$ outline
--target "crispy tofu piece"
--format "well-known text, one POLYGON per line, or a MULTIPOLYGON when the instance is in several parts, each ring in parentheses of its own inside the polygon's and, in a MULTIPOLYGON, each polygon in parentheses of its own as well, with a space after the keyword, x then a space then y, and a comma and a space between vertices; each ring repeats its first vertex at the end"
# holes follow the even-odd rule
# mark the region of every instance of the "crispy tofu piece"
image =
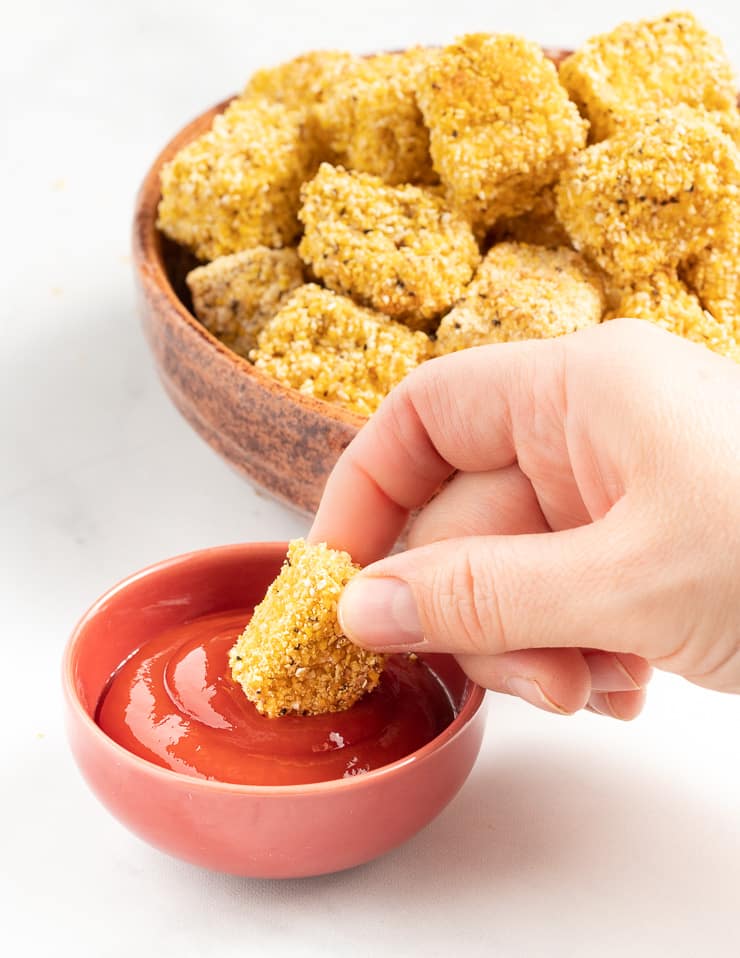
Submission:
POLYGON ((336 162, 347 168, 376 175, 391 185, 406 183, 432 183, 437 181, 429 152, 429 135, 415 97, 417 78, 433 55, 429 50, 416 48, 403 52, 356 59, 352 65, 343 71, 316 111, 324 138, 336 157, 336 162))
POLYGON ((564 228, 555 215, 555 200, 552 188, 548 187, 538 195, 531 210, 517 217, 500 219, 497 224, 493 238, 497 241, 510 240, 522 243, 551 247, 570 246, 570 239, 564 228))
POLYGON ((286 296, 304 282, 303 264, 294 247, 275 250, 259 246, 232 255, 220 257, 208 264, 192 270, 185 278, 192 295, 195 314, 207 329, 233 350, 246 358, 257 343, 257 335, 266 322, 277 312, 286 296))
POLYGON ((316 177, 302 188, 303 205, 299 214, 306 230, 299 247, 301 257, 327 286, 412 327, 428 329, 455 301, 469 282, 480 259, 478 247, 469 225, 461 216, 450 210, 441 198, 421 188, 410 185, 391 187, 374 175, 350 172, 323 163, 316 177))
POLYGON ((574 247, 596 262, 624 286, 633 278, 651 275, 664 268, 672 268, 731 232, 740 186, 740 152, 712 121, 687 107, 678 106, 634 128, 628 128, 579 154, 555 187, 558 218, 570 236, 574 247))
POLYGON ((648 278, 637 281, 623 290, 618 306, 605 318, 630 317, 650 321, 675 334, 705 346, 740 363, 740 339, 734 334, 732 324, 721 322, 703 308, 698 298, 680 280, 675 271, 662 271, 648 278))
POLYGON ((412 331, 380 314, 356 305, 352 300, 312 284, 298 288, 258 336, 258 347, 250 354, 255 366, 285 385, 317 398, 336 403, 361 415, 371 415, 391 389, 420 363, 431 356, 431 342, 425 333, 412 331))
POLYGON ((474 225, 480 236, 502 217, 515 217, 530 210, 542 189, 555 181, 571 155, 585 145, 587 125, 557 79, 557 71, 538 45, 511 35, 472 34, 441 51, 419 78, 417 98, 430 131, 430 146, 434 167, 447 188, 450 200, 474 225))
POLYGON ((241 95, 244 100, 266 100, 282 104, 292 111, 301 112, 304 139, 311 144, 319 161, 333 160, 334 156, 319 122, 319 110, 326 97, 332 93, 337 82, 351 69, 362 62, 362 58, 349 53, 337 51, 310 51, 275 67, 258 70, 250 79, 241 95))
POLYGON ((290 111, 280 104, 236 99, 214 120, 212 129, 183 148, 161 171, 162 197, 159 206, 158 227, 172 239, 188 247, 201 259, 210 260, 259 245, 277 248, 294 244, 301 232, 297 216, 301 183, 313 175, 317 164, 315 145, 311 136, 307 135, 301 114, 290 111))
POLYGON ((346 710, 378 685, 384 664, 384 656, 358 648, 343 634, 337 618, 337 604, 343 588, 359 570, 347 553, 328 548, 325 544, 311 545, 300 539, 290 543, 287 558, 278 576, 256 608, 248 625, 231 650, 229 660, 232 676, 261 713, 272 718, 288 714, 312 715, 346 710))
POLYGON ((242 95, 246 99, 262 98, 279 103, 292 110, 310 110, 325 100, 327 96, 332 94, 335 84, 340 81, 343 75, 361 60, 352 54, 338 51, 310 51, 278 66, 257 70, 247 83, 242 95))
POLYGON ((740 118, 737 107, 737 89, 732 68, 719 39, 706 32, 691 13, 681 11, 655 19, 623 24, 609 33, 593 37, 560 65, 560 79, 591 125, 591 140, 599 141, 611 136, 626 126, 640 123, 646 110, 657 114, 662 110, 682 103, 712 112, 717 122, 740 143, 740 118))
POLYGON ((600 274, 578 254, 565 247, 553 249, 505 241, 493 247, 483 261, 474 280, 463 297, 441 322, 437 332, 436 352, 443 354, 482 344, 559 336, 600 322, 606 304, 600 274))
POLYGON ((740 337, 740 202, 731 227, 725 235, 703 250, 686 265, 685 277, 691 289, 696 292, 704 308, 726 325, 733 325, 736 337, 740 337))

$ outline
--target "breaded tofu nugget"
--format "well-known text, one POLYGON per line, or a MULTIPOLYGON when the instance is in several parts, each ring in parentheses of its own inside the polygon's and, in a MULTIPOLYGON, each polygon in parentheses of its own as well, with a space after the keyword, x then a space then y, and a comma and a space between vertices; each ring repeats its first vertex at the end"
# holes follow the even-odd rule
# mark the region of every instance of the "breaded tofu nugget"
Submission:
POLYGON ((277 66, 259 70, 251 77, 242 94, 244 100, 264 99, 282 104, 292 111, 299 111, 303 119, 304 138, 313 145, 318 160, 334 160, 334 155, 329 146, 318 117, 320 106, 344 74, 362 61, 362 58, 341 51, 312 51, 277 66))
POLYGON ((297 216, 301 183, 312 176, 317 165, 315 147, 300 114, 288 110, 280 104, 236 99, 214 120, 212 129, 186 146, 161 171, 162 196, 158 212, 158 227, 172 239, 190 248, 200 259, 209 260, 259 245, 277 248, 294 244, 301 232, 297 216))
POLYGON ((327 95, 332 93, 335 85, 347 71, 361 59, 349 53, 337 51, 310 51, 278 66, 257 70, 249 80, 242 94, 244 98, 262 98, 280 103, 292 110, 309 110, 323 102, 327 95))
POLYGON ((293 293, 280 310, 264 327, 258 338, 258 347, 250 354, 255 366, 285 385, 317 398, 336 403, 361 415, 371 415, 391 389, 421 362, 430 357, 432 348, 429 338, 423 332, 414 332, 380 314, 356 305, 352 300, 309 283, 293 293))
POLYGON ((338 77, 315 112, 325 139, 340 164, 348 168, 377 175, 390 184, 436 182, 429 151, 429 135, 415 97, 417 78, 434 54, 429 50, 415 48, 401 53, 387 54, 358 59, 338 77))
POLYGON ((571 155, 585 145, 587 125, 557 79, 557 70, 536 44, 511 35, 472 34, 441 51, 419 78, 417 98, 430 131, 430 146, 434 167, 447 188, 451 202, 472 222, 480 236, 501 217, 515 217, 530 210, 542 188, 555 181, 571 155))
POLYGON ((287 558, 277 578, 270 586, 263 600, 255 609, 249 624, 230 651, 229 662, 233 678, 262 714, 273 718, 292 713, 311 715, 346 710, 378 685, 384 662, 384 656, 358 648, 343 634, 337 618, 337 604, 343 588, 359 570, 347 553, 327 548, 326 544, 310 545, 299 539, 290 543, 287 558))
POLYGON ((494 239, 498 241, 507 240, 550 247, 570 246, 570 239, 564 228, 555 215, 555 200, 552 188, 548 187, 538 195, 531 210, 517 217, 511 218, 502 218, 496 225, 494 239))
POLYGON ((304 282, 303 264, 294 247, 275 250, 259 246, 232 255, 220 257, 208 264, 192 270, 187 276, 186 281, 192 295, 195 314, 207 329, 233 350, 246 358, 257 343, 257 335, 266 322, 276 313, 285 297, 304 282))
POLYGON ((672 268, 731 231, 740 188, 740 153, 734 143, 705 117, 685 106, 676 107, 634 128, 628 128, 579 154, 555 187, 557 214, 575 246, 624 286, 634 277, 649 276, 663 268, 672 268))
POLYGON ((299 214, 306 230, 299 246, 299 254, 327 286, 414 328, 430 328, 437 317, 450 308, 470 281, 481 256, 469 225, 461 216, 450 210, 441 198, 421 188, 410 185, 391 187, 374 175, 351 172, 322 163, 317 176, 302 189, 303 205, 299 214))
POLYGON ((674 271, 662 271, 648 278, 637 281, 623 291, 617 308, 607 318, 630 317, 650 321, 675 334, 704 345, 710 349, 740 362, 740 339, 736 338, 731 324, 721 322, 703 308, 699 300, 680 280, 674 271))
POLYGON ((681 11, 655 19, 623 24, 609 33, 593 37, 560 65, 560 79, 591 124, 591 140, 599 141, 611 136, 627 125, 639 124, 646 109, 654 113, 681 103, 713 112, 718 123, 740 143, 740 116, 737 109, 737 90, 732 68, 720 40, 708 34, 691 13, 681 11))
POLYGON ((740 202, 731 228, 727 233, 707 247, 688 263, 685 272, 685 277, 691 289, 695 291, 705 309, 725 324, 734 326, 735 335, 740 337, 740 202))
POLYGON ((505 241, 493 247, 483 261, 474 280, 463 297, 441 322, 437 332, 437 353, 442 354, 482 344, 560 336, 600 322, 605 306, 605 299, 600 276, 580 255, 568 248, 548 248, 505 241))

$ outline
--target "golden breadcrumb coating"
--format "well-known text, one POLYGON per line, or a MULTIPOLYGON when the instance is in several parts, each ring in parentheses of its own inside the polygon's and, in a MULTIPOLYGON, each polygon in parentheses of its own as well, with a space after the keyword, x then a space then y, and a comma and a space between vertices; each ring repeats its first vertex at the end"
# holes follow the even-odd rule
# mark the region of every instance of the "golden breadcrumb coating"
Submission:
POLYGON ((324 137, 334 154, 338 163, 348 168, 377 175, 391 185, 403 183, 431 183, 436 181, 429 152, 429 135, 415 97, 417 78, 434 53, 419 47, 400 53, 386 54, 356 59, 351 68, 345 69, 316 111, 324 137))
POLYGON ((236 99, 214 120, 212 129, 183 148, 161 171, 162 195, 158 212, 158 227, 172 239, 188 247, 201 259, 209 260, 258 245, 277 248, 295 243, 301 231, 297 216, 301 184, 313 174, 317 165, 314 142, 306 133, 302 116, 276 103, 236 99))
POLYGON ((391 389, 421 362, 430 357, 432 349, 430 339, 423 332, 414 332, 378 313, 356 305, 352 300, 309 283, 293 293, 280 310, 265 326, 258 338, 258 347, 250 355, 256 366, 280 382, 305 394, 339 404, 361 415, 371 415, 391 389))
POLYGON ((384 656, 358 648, 343 634, 337 618, 337 604, 343 588, 359 570, 347 553, 328 548, 326 544, 310 545, 298 538, 290 543, 287 558, 277 578, 270 586, 263 600, 255 609, 249 624, 230 651, 229 662, 232 674, 259 712, 272 718, 291 713, 309 715, 346 710, 378 685, 384 662, 384 656))
POLYGON ((629 128, 579 154, 555 187, 557 214, 575 246, 623 284, 636 277, 648 276, 663 268, 671 268, 732 231, 733 210, 740 194, 740 153, 735 144, 704 116, 682 105, 645 121, 641 127, 629 128))
POLYGON ((242 96, 246 98, 263 98, 280 103, 292 110, 308 110, 323 102, 346 71, 361 59, 351 54, 338 51, 310 51, 275 67, 260 69, 253 74, 246 86, 242 96))
POLYGON ((349 53, 337 51, 311 51, 275 67, 262 69, 253 74, 242 94, 244 100, 264 99, 282 104, 292 111, 299 111, 303 120, 304 139, 315 149, 317 160, 333 160, 334 156, 320 123, 318 113, 320 106, 346 72, 363 59, 349 53))
POLYGON ((493 247, 483 261, 474 280, 463 297, 441 322, 437 332, 437 352, 441 354, 488 343, 560 336, 600 322, 606 304, 600 276, 578 253, 563 247, 554 249, 505 241, 493 247))
POLYGON ((564 228, 557 219, 555 213, 555 201, 553 189, 549 186, 538 195, 531 210, 514 218, 502 218, 497 224, 493 235, 496 241, 507 240, 550 247, 570 246, 570 239, 564 228))
POLYGON ((613 135, 626 125, 639 124, 646 107, 653 112, 682 103, 716 112, 716 120, 735 138, 740 131, 740 116, 737 109, 737 90, 732 68, 719 39, 710 35, 689 12, 679 12, 649 20, 623 24, 612 31, 592 38, 561 64, 559 78, 591 124, 591 140, 598 141, 613 135))
POLYGON ((351 172, 322 163, 317 176, 302 189, 303 206, 299 214, 306 230, 299 247, 300 255, 326 285, 415 328, 430 328, 436 318, 452 305, 470 281, 480 256, 472 231, 463 218, 449 209, 441 198, 419 187, 408 185, 392 187, 373 175, 351 172))
POLYGON ((417 98, 430 131, 430 147, 434 166, 448 190, 451 202, 470 219, 479 234, 486 231, 502 216, 513 217, 530 210, 542 188, 555 181, 571 155, 585 144, 587 125, 559 82, 556 69, 537 44, 509 35, 470 34, 439 53, 419 78, 417 98))
POLYGON ((650 321, 673 333, 706 346, 710 349, 740 362, 740 340, 733 333, 733 328, 731 324, 721 322, 703 308, 699 300, 680 280, 674 271, 662 271, 648 278, 635 282, 623 291, 618 307, 605 318, 630 317, 650 321))
MULTIPOLYGON (((624 287, 614 280, 615 279, 602 270, 600 274, 602 278, 603 285, 606 301, 606 310, 611 313, 618 308, 624 293, 624 287)), ((605 313, 604 319, 608 318, 605 313)))
POLYGON ((740 203, 735 214, 732 227, 724 237, 720 238, 702 251, 686 264, 685 279, 699 297, 705 309, 725 324, 734 325, 735 335, 740 337, 740 203))
POLYGON ((257 335, 266 322, 277 312, 285 296, 304 283, 303 264, 294 247, 275 250, 259 246, 232 255, 220 257, 208 264, 192 270, 185 278, 192 295, 194 311, 199 320, 228 347, 246 358, 256 345, 257 335))

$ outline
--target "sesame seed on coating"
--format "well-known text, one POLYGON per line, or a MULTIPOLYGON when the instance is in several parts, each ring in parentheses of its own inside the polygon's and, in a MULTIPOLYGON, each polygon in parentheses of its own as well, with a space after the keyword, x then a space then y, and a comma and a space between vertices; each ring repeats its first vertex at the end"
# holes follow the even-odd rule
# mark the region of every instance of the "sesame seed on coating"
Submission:
POLYGON ((341 405, 362 415, 372 415, 387 394, 415 367, 431 355, 431 342, 425 333, 412 331, 380 314, 356 305, 352 300, 309 283, 295 291, 258 335, 258 348, 252 351, 251 358, 257 367, 280 382, 305 394, 341 405))
POLYGON ((481 344, 560 336, 599 322, 606 304, 600 274, 576 252, 564 247, 554 249, 505 241, 491 248, 480 267, 473 282, 463 297, 441 322, 437 334, 437 353, 442 354, 481 344))
POLYGON ((492 34, 471 34, 442 50, 420 77, 417 98, 430 131, 430 147, 434 166, 448 190, 450 200, 473 224, 480 235, 503 216, 514 217, 530 210, 542 188, 555 181, 571 154, 585 145, 587 125, 559 82, 556 70, 538 45, 516 36, 492 34))
POLYGON ((230 652, 229 663, 233 677, 262 714, 272 717, 293 713, 308 715, 346 710, 378 685, 385 657, 357 647, 343 634, 337 618, 337 602, 347 582, 360 570, 347 553, 328 548, 326 544, 310 545, 298 538, 290 543, 287 558, 279 574, 255 609, 252 618, 230 652))
POLYGON ((208 264, 194 269, 187 275, 186 280, 192 295, 194 311, 203 325, 230 348, 246 358, 256 345, 258 332, 277 311, 287 295, 304 282, 303 265, 294 247, 275 250, 260 246, 231 255, 219 257, 208 264))
POLYGON ((682 103, 714 112, 716 121, 740 144, 740 115, 737 108, 736 85, 732 68, 719 39, 710 35, 691 13, 683 12, 621 25, 608 33, 593 37, 560 65, 560 79, 591 124, 591 139, 595 142, 605 139, 627 125, 639 124, 646 109, 656 111, 682 103))
POLYGON ((414 328, 431 328, 434 320, 451 306, 469 282, 480 259, 479 251, 470 227, 463 218, 450 210, 439 196, 422 188, 411 185, 391 187, 378 177, 322 164, 317 175, 302 190, 303 205, 299 215, 306 229, 298 250, 304 260, 327 286, 414 328))

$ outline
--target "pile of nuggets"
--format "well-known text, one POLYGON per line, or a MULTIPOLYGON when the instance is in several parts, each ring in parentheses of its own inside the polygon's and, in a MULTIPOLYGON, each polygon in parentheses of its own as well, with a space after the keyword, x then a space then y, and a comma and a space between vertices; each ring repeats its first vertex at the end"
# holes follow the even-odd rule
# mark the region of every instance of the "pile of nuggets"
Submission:
MULTIPOLYGON (((591 40, 556 66, 537 45, 517 36, 473 33, 443 48, 362 57, 340 52, 311 52, 273 69, 259 70, 204 135, 187 145, 162 169, 158 228, 204 262, 186 277, 197 317, 222 342, 284 385, 367 417, 413 368, 435 356, 483 344, 561 335, 623 315, 642 318, 740 361, 740 129, 735 78, 721 45, 689 13, 623 25, 591 40)), ((285 567, 232 652, 233 675, 265 715, 342 710, 378 683, 382 660, 351 646, 336 622, 336 599, 355 567, 344 553, 294 543, 285 567)))
POLYGON ((339 52, 312 52, 256 74, 206 133, 185 147, 163 169, 158 226, 205 262, 187 276, 196 315, 226 345, 285 386, 367 416, 412 368, 436 355, 487 343, 557 336, 625 314, 643 318, 740 361, 740 125, 735 78, 722 47, 688 12, 625 25, 590 40, 556 67, 538 45, 513 35, 471 34, 442 49, 422 49, 365 57, 339 52))

